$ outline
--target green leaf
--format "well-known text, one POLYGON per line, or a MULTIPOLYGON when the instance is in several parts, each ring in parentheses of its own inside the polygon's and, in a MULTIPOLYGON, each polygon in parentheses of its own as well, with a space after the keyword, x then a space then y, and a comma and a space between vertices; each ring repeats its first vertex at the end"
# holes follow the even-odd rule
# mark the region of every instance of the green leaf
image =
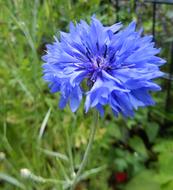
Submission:
POLYGON ((156 182, 153 178, 154 172, 150 171, 144 171, 138 174, 126 185, 125 190, 161 190, 159 183, 156 182))
POLYGON ((162 172, 158 173, 155 177, 155 179, 160 185, 165 186, 163 185, 170 183, 168 182, 173 181, 173 175, 170 175, 161 171, 162 172))
POLYGON ((173 180, 168 183, 163 185, 162 186, 162 190, 172 190, 173 188, 173 180))
POLYGON ((154 151, 161 153, 164 152, 172 152, 173 150, 173 143, 172 139, 158 139, 157 143, 154 147, 154 151))
POLYGON ((113 123, 111 123, 107 129, 108 136, 109 134, 112 138, 113 137, 117 139, 121 139, 122 137, 121 130, 120 132, 120 127, 116 125, 113 123))
POLYGON ((85 179, 86 179, 92 175, 96 174, 106 169, 106 166, 99 166, 101 167, 94 168, 84 172, 79 178, 79 181, 85 179))
POLYGON ((61 159, 65 161, 69 161, 68 157, 64 154, 58 152, 47 150, 48 149, 39 148, 39 150, 40 150, 46 154, 47 155, 61 159))
POLYGON ((50 107, 46 114, 44 119, 40 128, 39 135, 39 137, 37 138, 41 139, 45 130, 49 117, 51 112, 51 108, 50 107))
POLYGON ((165 172, 163 173, 169 174, 173 176, 173 163, 172 165, 173 161, 173 153, 171 152, 165 152, 159 155, 159 168, 161 172, 165 172))
POLYGON ((147 158, 148 157, 146 149, 144 144, 142 140, 143 139, 138 138, 140 137, 135 136, 129 140, 129 143, 131 147, 133 147, 134 150, 138 153, 145 158, 147 158))
POLYGON ((125 171, 123 170, 127 169, 128 165, 127 161, 124 159, 120 158, 118 159, 119 158, 115 159, 115 162, 114 160, 117 170, 121 171, 125 171))
POLYGON ((0 171, 0 179, 5 181, 15 186, 21 188, 19 189, 24 189, 24 185, 15 178, 8 175, 4 173, 1 173, 0 171))
POLYGON ((145 130, 149 139, 150 142, 153 142, 157 136, 159 128, 159 125, 156 123, 150 123, 146 126, 145 130))

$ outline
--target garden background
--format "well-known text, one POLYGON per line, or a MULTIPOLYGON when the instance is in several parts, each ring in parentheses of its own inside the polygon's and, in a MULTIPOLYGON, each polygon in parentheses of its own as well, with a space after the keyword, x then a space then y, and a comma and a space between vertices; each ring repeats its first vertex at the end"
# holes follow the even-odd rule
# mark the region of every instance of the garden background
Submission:
POLYGON ((59 94, 51 94, 42 78, 42 62, 41 58, 45 50, 45 44, 53 41, 53 36, 58 35, 60 30, 68 31, 69 21, 89 20, 94 13, 106 25, 110 25, 120 20, 125 26, 132 20, 136 20, 138 28, 143 26, 145 34, 154 34, 154 39, 158 47, 162 47, 161 56, 168 61, 162 68, 165 73, 164 77, 156 81, 162 86, 162 91, 153 95, 156 102, 156 106, 138 110, 133 119, 115 118, 107 108, 105 116, 101 119, 90 158, 83 179, 77 186, 76 190, 173 190, 173 92, 171 83, 173 70, 173 1, 159 1, 167 4, 154 3, 142 0, 74 0, 0 0, 0 189, 5 190, 17 189, 36 190, 61 190, 63 186, 41 178, 64 179, 69 173, 68 153, 67 148, 70 139, 76 170, 88 142, 89 128, 92 122, 92 110, 86 115, 83 110, 83 105, 76 113, 72 113, 69 108, 59 111, 58 104, 59 94), (29 180, 23 171, 24 167, 33 173, 29 180))

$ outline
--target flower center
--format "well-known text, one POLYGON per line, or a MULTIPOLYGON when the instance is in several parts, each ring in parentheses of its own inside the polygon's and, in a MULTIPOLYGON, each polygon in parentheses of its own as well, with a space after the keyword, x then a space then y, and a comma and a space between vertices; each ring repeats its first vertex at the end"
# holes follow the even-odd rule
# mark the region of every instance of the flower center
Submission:
POLYGON ((104 57, 100 56, 98 56, 91 59, 91 61, 92 67, 90 75, 88 82, 88 85, 92 85, 96 80, 99 74, 102 70, 107 70, 108 66, 108 62, 107 61, 104 57))
POLYGON ((103 57, 97 56, 99 57, 94 58, 92 61, 94 69, 99 70, 105 69, 107 66, 105 58, 103 57))

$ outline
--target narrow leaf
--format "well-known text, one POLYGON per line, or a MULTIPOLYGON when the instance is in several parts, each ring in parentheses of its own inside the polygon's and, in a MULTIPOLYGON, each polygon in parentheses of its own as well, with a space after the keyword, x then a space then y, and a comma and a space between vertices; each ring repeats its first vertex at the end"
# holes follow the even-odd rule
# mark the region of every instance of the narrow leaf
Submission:
POLYGON ((100 172, 106 168, 106 166, 102 166, 100 167, 94 168, 84 172, 79 178, 79 181, 87 178, 92 175, 97 173, 100 172))
POLYGON ((23 189, 24 189, 24 185, 21 183, 15 178, 8 175, 4 173, 1 173, 0 171, 0 179, 12 184, 12 185, 16 185, 15 186, 20 188, 23 189))
POLYGON ((46 127, 51 111, 51 108, 49 108, 48 112, 46 114, 44 119, 40 128, 39 135, 38 139, 39 137, 39 141, 42 137, 46 127))
POLYGON ((69 160, 67 156, 61 153, 52 151, 45 149, 39 148, 41 151, 50 156, 52 156, 63 160, 68 161, 69 160))

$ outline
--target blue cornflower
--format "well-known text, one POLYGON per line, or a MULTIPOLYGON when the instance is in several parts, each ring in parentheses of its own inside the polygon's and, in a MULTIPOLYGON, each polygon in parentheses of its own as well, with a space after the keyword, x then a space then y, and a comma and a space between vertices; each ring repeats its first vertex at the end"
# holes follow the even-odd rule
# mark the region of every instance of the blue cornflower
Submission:
POLYGON ((44 63, 43 67, 44 71, 44 79, 49 82, 49 86, 52 93, 60 91, 61 92, 61 96, 59 104, 60 108, 64 108, 68 102, 73 113, 78 109, 83 96, 86 96, 85 105, 85 111, 88 112, 89 108, 95 107, 103 116, 104 112, 104 106, 108 104, 116 116, 120 113, 124 116, 134 116, 134 110, 141 106, 153 105, 154 103, 148 91, 157 91, 161 89, 157 84, 153 83, 152 80, 164 74, 159 70, 159 66, 163 65, 166 61, 156 56, 160 51, 160 49, 155 48, 152 40, 152 36, 141 36, 142 30, 136 31, 136 22, 131 22, 127 28, 120 30, 122 26, 120 22, 109 27, 103 26, 101 22, 94 17, 93 17, 90 25, 82 20, 75 25, 70 22, 70 33, 60 32, 60 37, 58 40, 55 36, 55 43, 47 45, 47 54, 43 56, 44 63))

